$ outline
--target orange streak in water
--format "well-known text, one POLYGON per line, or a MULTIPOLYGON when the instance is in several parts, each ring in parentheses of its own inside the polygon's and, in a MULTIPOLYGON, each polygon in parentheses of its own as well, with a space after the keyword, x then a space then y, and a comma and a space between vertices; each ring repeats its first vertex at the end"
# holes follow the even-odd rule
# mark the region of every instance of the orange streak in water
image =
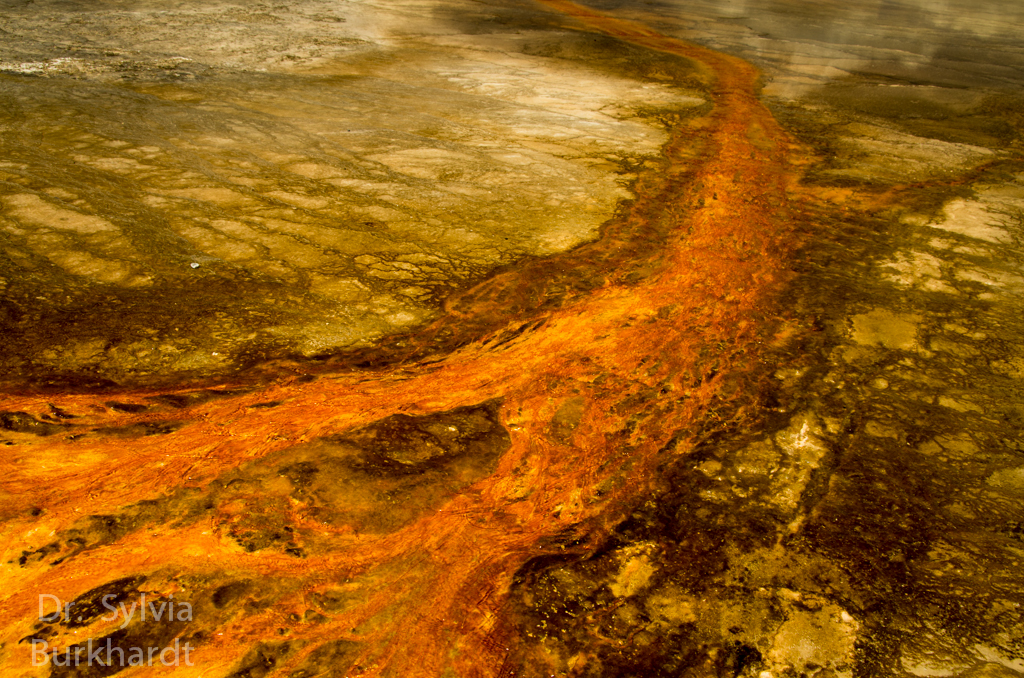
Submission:
MULTIPOLYGON (((483 339, 433 364, 393 368, 382 374, 348 373, 307 383, 282 382, 257 393, 193 407, 187 413, 194 423, 174 433, 122 442, 92 437, 73 442, 43 440, 16 448, 2 460, 6 542, 39 546, 48 538, 27 530, 64 530, 87 510, 100 515, 182 485, 197 485, 247 461, 301 442, 353 428, 396 413, 432 413, 502 397, 501 418, 513 441, 495 473, 449 500, 441 509, 387 535, 335 530, 331 552, 302 560, 272 553, 243 553, 225 543, 211 524, 133 532, 120 540, 47 569, 7 570, 0 615, 11 622, 1 641, 11 649, 8 661, 28 665, 28 649, 16 642, 28 632, 38 591, 69 598, 114 578, 164 568, 196 573, 223 570, 303 583, 306 590, 385 567, 389 578, 361 604, 310 630, 296 630, 292 637, 351 638, 366 642, 362 666, 373 675, 437 676, 454 660, 459 676, 498 676, 510 631, 501 622, 501 606, 514 573, 553 535, 578 525, 599 529, 642 493, 665 454, 684 454, 715 402, 739 401, 734 376, 756 372, 766 325, 757 324, 788 277, 785 260, 793 239, 787 196, 797 175, 790 157, 797 149, 756 97, 758 71, 747 63, 562 0, 542 0, 544 4, 582 22, 587 27, 648 48, 697 60, 713 75, 713 112, 676 132, 664 151, 673 163, 667 174, 696 170, 696 179, 672 201, 640 194, 632 219, 667 220, 673 229, 658 272, 635 286, 607 285, 568 306, 548 313, 541 326, 500 347, 483 339), (559 404, 576 395, 585 398, 584 418, 568 442, 548 434, 559 404), (399 604, 387 625, 351 631, 393 603, 399 604), (34 505, 48 510, 41 520, 18 517, 34 505), (284 401, 273 409, 245 409, 266 399, 284 401), (663 450, 681 431, 683 440, 669 453, 663 450)), ((284 614, 303 603, 298 595, 278 601, 274 609, 236 621, 196 653, 196 669, 177 669, 183 677, 230 665, 256 640, 273 639, 284 614)), ((44 398, 11 396, 3 410, 47 411, 44 398)), ((68 395, 59 406, 75 412, 86 411, 96 398, 68 395)), ((153 419, 148 416, 117 415, 124 422, 153 419)))

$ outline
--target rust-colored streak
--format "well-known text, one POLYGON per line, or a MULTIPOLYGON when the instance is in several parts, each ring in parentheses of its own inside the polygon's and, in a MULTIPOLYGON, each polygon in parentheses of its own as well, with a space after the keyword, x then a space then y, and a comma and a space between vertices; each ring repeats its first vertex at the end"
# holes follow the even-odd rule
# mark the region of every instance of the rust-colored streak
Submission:
MULTIPOLYGON (((3 662, 12 670, 30 666, 29 647, 17 642, 32 631, 38 592, 68 600, 115 578, 163 572, 194 574, 197 581, 223 573, 266 581, 274 604, 210 623, 191 667, 178 667, 178 676, 224 676, 257 641, 279 642, 284 626, 296 648, 275 665, 286 676, 325 641, 344 639, 360 643, 350 675, 436 676, 452 665, 460 676, 510 675, 504 659, 514 633, 502 617, 502 602, 515 571, 567 531, 580 534, 611 524, 642 491, 664 456, 682 454, 721 417, 742 417, 743 392, 752 392, 763 346, 777 340, 769 309, 788 274, 784 259, 794 240, 787 200, 796 175, 796 148, 756 97, 758 71, 744 62, 562 0, 542 3, 581 21, 588 29, 698 61, 708 69, 714 108, 709 115, 679 128, 664 151, 672 164, 664 176, 646 178, 630 219, 657 222, 670 232, 656 271, 635 284, 610 283, 538 317, 542 322, 504 342, 499 332, 479 339, 436 362, 394 367, 376 374, 354 371, 308 382, 282 381, 255 393, 217 399, 185 409, 136 413, 112 412, 92 396, 7 396, 0 410, 41 415, 55 405, 83 429, 181 420, 178 430, 158 435, 122 438, 94 432, 78 440, 23 435, 2 461, 5 560, 0 614, 6 619, 3 662), (19 568, 18 555, 37 550, 90 514, 113 514, 134 503, 205 486, 242 465, 401 413, 417 415, 444 412, 500 398, 500 417, 512 440, 492 473, 453 493, 439 490, 440 501, 392 531, 326 523, 297 503, 284 510, 292 525, 318 534, 317 546, 300 558, 271 549, 246 552, 228 537, 231 525, 254 507, 221 507, 210 516, 137 528, 50 566, 55 557, 19 568), (314 625, 292 624, 287 615, 304 612, 317 592, 350 580, 359 586, 359 599, 314 625), (691 178, 667 201, 663 188, 684 171, 691 178), (569 401, 577 413, 563 426, 569 401)), ((96 626, 52 640, 57 648, 109 630, 96 626)), ((125 393, 117 399, 136 402, 155 393, 125 393)))

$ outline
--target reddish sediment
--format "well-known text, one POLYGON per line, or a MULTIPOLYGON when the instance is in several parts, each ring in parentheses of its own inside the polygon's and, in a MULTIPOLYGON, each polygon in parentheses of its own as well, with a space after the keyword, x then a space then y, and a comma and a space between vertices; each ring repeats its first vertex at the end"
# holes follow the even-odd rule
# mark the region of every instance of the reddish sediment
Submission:
MULTIPOLYGON (((790 201, 805 155, 757 98, 759 73, 752 64, 562 0, 542 2, 597 32, 703 63, 712 110, 673 129, 664 171, 641 179, 625 224, 666 234, 643 277, 624 281, 609 269, 603 283, 550 309, 532 309, 528 326, 502 309, 501 292, 514 296, 544 265, 508 271, 453 301, 444 323, 458 322, 457 316, 491 318, 480 326, 505 325, 433 361, 278 381, 253 392, 211 400, 182 409, 154 408, 138 413, 112 411, 104 401, 147 402, 170 391, 94 395, 4 396, 0 410, 41 417, 56 406, 85 437, 19 435, 0 465, 6 559, 0 612, 7 621, 2 641, 9 669, 30 667, 30 647, 18 641, 32 632, 39 593, 67 600, 117 578, 146 574, 155 587, 172 580, 165 573, 213 581, 224 574, 266 582, 273 604, 222 620, 195 618, 207 637, 192 654, 195 667, 178 667, 180 676, 225 675, 259 642, 281 642, 283 627, 293 647, 274 664, 286 676, 324 642, 342 639, 359 643, 350 675, 440 676, 448 666, 463 676, 511 675, 504 662, 516 632, 502 605, 514 575, 529 559, 557 548, 556 535, 600 533, 643 495, 659 465, 690 450, 701 436, 751 417, 766 354, 786 341, 789 329, 776 312, 777 296, 791 277, 786 261, 797 241, 790 201), (146 526, 52 564, 53 557, 21 567, 17 556, 49 544, 89 515, 115 515, 129 505, 204 486, 239 467, 302 444, 323 440, 392 416, 441 413, 494 400, 511 441, 492 473, 453 493, 439 486, 435 506, 392 530, 319 523, 299 500, 292 503, 281 520, 318 534, 317 546, 298 558, 274 549, 247 551, 229 537, 230 527, 250 508, 221 506, 202 519, 146 526), (288 614, 302 615, 315 592, 350 581, 361 591, 357 601, 314 625, 289 623, 288 614), (112 428, 172 422, 177 429, 156 435, 113 435, 112 428)), ((58 649, 111 629, 97 625, 52 638, 58 649)), ((614 232, 584 252, 615 251, 614 232)), ((548 265, 572 264, 575 251, 548 265)))

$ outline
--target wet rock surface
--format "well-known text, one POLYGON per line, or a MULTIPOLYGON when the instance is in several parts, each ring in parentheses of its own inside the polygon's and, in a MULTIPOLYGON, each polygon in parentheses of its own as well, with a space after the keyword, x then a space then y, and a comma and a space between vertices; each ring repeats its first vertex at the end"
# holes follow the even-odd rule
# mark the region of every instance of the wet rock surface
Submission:
MULTIPOLYGON (((729 6, 642 9, 618 2, 617 9, 662 25, 702 25, 710 44, 724 44, 767 65, 777 114, 820 153, 805 185, 820 196, 806 214, 811 241, 795 264, 801 274, 791 287, 789 304, 810 330, 798 352, 776 357, 776 388, 764 403, 763 427, 706 445, 664 470, 660 488, 598 545, 539 560, 519 573, 511 605, 526 640, 515 655, 523 675, 914 676, 1020 675, 1023 671, 1020 522, 1021 376, 1012 366, 1024 348, 1021 302, 1022 185, 1019 119, 996 113, 1019 96, 1019 83, 985 60, 958 62, 936 55, 929 66, 927 35, 942 36, 950 15, 930 14, 931 29, 914 26, 915 45, 898 68, 877 54, 856 56, 868 31, 897 34, 896 26, 845 24, 843 8, 822 22, 850 30, 831 46, 807 42, 795 25, 779 23, 787 5, 736 8, 724 26, 705 22, 729 13, 729 6)), ((1021 46, 982 15, 956 37, 959 51, 991 39, 1009 64, 1022 57, 1021 46)))
POLYGON ((567 17, 520 3, 400 5, 302 3, 293 7, 209 5, 12 6, 5 16, 0 94, 24 107, 7 116, 1 190, 6 382, 58 389, 44 398, 5 395, 0 420, 3 459, 4 611, 9 622, 0 660, 20 675, 112 675, 116 667, 28 666, 32 641, 54 648, 192 645, 201 661, 182 676, 326 675, 1000 677, 1023 675, 1024 377, 1024 170, 1015 8, 998 5, 715 3, 592 3, 645 28, 607 21, 552 0, 567 17), (741 67, 652 34, 646 26, 744 56, 765 68, 763 99, 793 138, 771 131, 766 118, 729 127, 730 89, 707 86, 705 67, 725 78, 741 67), (119 391, 118 383, 179 383, 285 357, 304 376, 258 386, 119 391), (187 620, 100 619, 103 597, 130 604, 141 598, 189 607, 187 620), (38 592, 74 601, 82 619, 37 620, 38 592), (382 337, 441 316, 420 339, 435 355, 382 337), (740 136, 744 152, 717 163, 713 143, 740 136), (708 237, 701 229, 739 214, 745 228, 708 237), (58 44, 50 25, 71 10, 77 15, 58 44), (795 225, 799 249, 766 239, 795 225), (355 367, 326 355, 360 346, 355 367), (99 398, 58 393, 70 387, 113 391, 99 398), (784 265, 745 269, 781 251, 784 265), (669 127, 684 135, 656 155, 669 127), (113 111, 135 111, 124 126, 113 111))
POLYGON ((437 314, 441 300, 498 268, 531 256, 555 253, 593 239, 628 191, 635 170, 655 161, 666 136, 659 116, 704 103, 678 85, 688 78, 686 63, 552 31, 514 6, 505 10, 514 26, 488 23, 457 3, 419 8, 309 2, 286 8, 211 4, 11 5, 4 15, 5 41, 0 61, 3 143, 0 171, 0 237, 4 237, 1 320, 6 340, 0 358, 11 385, 28 380, 39 386, 114 386, 223 376, 272 358, 328 355, 416 327, 437 314), (426 12, 413 28, 405 12, 426 12), (472 33, 457 32, 452 23, 477 26, 472 33), (37 61, 56 51, 69 55, 37 61))
MULTIPOLYGON (((1022 445, 1019 376, 1009 366, 1024 342, 1017 294, 998 291, 992 276, 1020 268, 1012 251, 968 261, 939 251, 933 278, 895 276, 892 265, 939 231, 967 230, 944 212, 936 215, 938 226, 923 219, 845 220, 832 245, 811 248, 792 300, 799 314, 812 318, 814 330, 798 355, 780 356, 765 429, 707 445, 666 469, 658 490, 593 553, 541 561, 520 573, 514 605, 525 635, 533 640, 519 657, 528 675, 911 675, 916 676, 1017 675, 1024 669, 1020 633, 1022 622, 1019 471, 1022 445), (964 267, 984 272, 990 284, 956 289, 964 267)), ((1002 223, 1007 240, 1020 238, 1019 225, 1006 226, 1005 211, 990 208, 982 225, 956 241, 980 254, 987 231, 1002 223)))

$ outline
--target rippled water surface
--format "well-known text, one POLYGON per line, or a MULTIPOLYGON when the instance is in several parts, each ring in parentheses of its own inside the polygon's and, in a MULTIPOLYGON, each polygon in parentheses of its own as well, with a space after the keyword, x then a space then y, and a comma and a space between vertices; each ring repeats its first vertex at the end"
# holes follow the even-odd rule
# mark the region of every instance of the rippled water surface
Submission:
POLYGON ((0 662, 10 676, 333 676, 1013 677, 1024 674, 1024 306, 1023 9, 1012 2, 615 1, 307 0, 286 3, 0 0, 0 532, 3 538, 0 662))

